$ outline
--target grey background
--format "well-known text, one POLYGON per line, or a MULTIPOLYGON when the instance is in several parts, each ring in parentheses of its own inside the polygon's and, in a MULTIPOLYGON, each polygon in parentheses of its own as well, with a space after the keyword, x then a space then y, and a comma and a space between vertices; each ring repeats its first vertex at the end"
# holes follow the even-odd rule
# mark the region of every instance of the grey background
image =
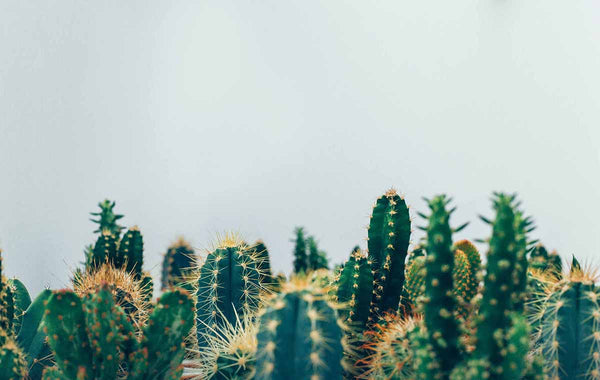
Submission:
POLYGON ((94 240, 88 214, 105 197, 117 200, 117 210, 125 214, 124 224, 141 226, 146 242, 146 266, 158 277, 162 251, 181 233, 197 247, 206 247, 219 231, 237 230, 249 240, 263 237, 271 251, 275 269, 291 270, 292 229, 303 224, 337 263, 344 260, 354 244, 363 243, 372 202, 390 186, 400 189, 415 210, 425 209, 421 197, 446 192, 455 197, 454 225, 472 220, 473 224, 455 238, 487 238, 491 230, 476 218, 477 213, 490 214, 489 196, 492 190, 518 191, 528 212, 534 215, 539 227, 534 235, 566 257, 573 252, 591 263, 598 253, 600 202, 600 4, 596 1, 501 0, 413 1, 69 1, 1 0, 0 9, 0 245, 4 250, 6 274, 20 277, 35 294, 44 286, 67 287, 69 274, 83 258, 82 247, 94 240))

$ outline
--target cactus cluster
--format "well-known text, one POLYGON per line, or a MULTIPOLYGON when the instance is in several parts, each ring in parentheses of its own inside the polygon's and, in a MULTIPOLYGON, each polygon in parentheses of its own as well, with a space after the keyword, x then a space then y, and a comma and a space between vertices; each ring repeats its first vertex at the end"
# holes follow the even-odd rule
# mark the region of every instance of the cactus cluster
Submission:
POLYGON ((594 272, 573 259, 569 273, 563 273, 561 258, 530 239, 534 222, 525 216, 515 195, 495 193, 492 199, 494 217, 481 219, 492 227, 485 260, 481 259, 478 248, 468 240, 453 240, 466 224, 453 228, 451 199, 442 194, 427 200, 428 213, 417 213, 425 220, 423 240, 411 247, 412 225, 410 210, 404 198, 391 189, 375 201, 367 232, 367 250, 355 246, 346 262, 329 271, 326 255, 302 228, 295 229, 294 273, 289 280, 283 275, 273 276, 269 252, 261 240, 249 245, 236 234, 225 234, 203 255, 198 255, 182 238, 169 248, 162 265, 161 298, 152 303, 153 278, 143 270, 144 237, 136 226, 127 230, 117 222, 124 216, 114 213, 115 202, 103 201, 96 216, 98 240, 86 250, 86 267, 75 271, 71 289, 45 290, 33 300, 20 280, 3 278, 0 260, 0 379, 62 380, 141 379, 170 380, 182 379, 249 380, 307 379, 476 380, 539 380, 600 379, 600 292, 594 272))

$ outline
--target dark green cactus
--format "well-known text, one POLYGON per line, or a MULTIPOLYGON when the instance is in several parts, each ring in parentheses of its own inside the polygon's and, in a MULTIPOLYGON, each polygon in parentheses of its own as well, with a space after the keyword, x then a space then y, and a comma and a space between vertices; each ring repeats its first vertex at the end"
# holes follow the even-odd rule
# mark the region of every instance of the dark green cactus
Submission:
POLYGON ((336 309, 328 303, 326 295, 314 288, 303 286, 297 286, 279 295, 264 311, 260 317, 260 328, 258 336, 256 380, 321 379, 337 380, 342 378, 342 368, 343 350, 342 341, 344 332, 338 323, 336 309))
POLYGON ((5 380, 21 380, 26 378, 27 374, 27 364, 25 356, 12 337, 7 335, 6 331, 0 329, 0 379, 5 380))
POLYGON ((173 286, 183 286, 187 288, 190 280, 189 277, 191 272, 196 264, 195 252, 191 245, 181 237, 177 241, 170 246, 164 256, 162 266, 161 290, 165 290, 173 286))
MULTIPOLYGON (((418 379, 448 379, 453 368, 463 358, 459 341, 460 331, 458 322, 455 314, 458 309, 456 298, 449 290, 454 288, 453 274, 454 264, 454 255, 452 237, 453 230, 450 226, 449 220, 453 210, 446 209, 451 200, 444 195, 433 198, 429 203, 431 213, 428 217, 426 252, 425 299, 423 308, 425 331, 430 348, 428 355, 431 359, 432 365, 427 365, 424 372, 419 371, 417 375, 418 379)), ((422 368, 423 357, 416 357, 416 365, 422 368)))
POLYGON ((24 284, 20 280, 16 279, 8 279, 8 285, 11 289, 14 302, 14 312, 13 329, 16 333, 19 331, 21 324, 21 320, 25 311, 31 303, 31 299, 29 293, 24 284))
POLYGON ((142 234, 137 226, 134 226, 127 231, 122 238, 119 244, 118 250, 113 262, 113 265, 118 268, 125 268, 127 272, 132 273, 138 278, 142 277, 143 265, 143 254, 144 246, 142 234))
POLYGON ((318 248, 318 245, 316 240, 313 236, 309 236, 306 240, 308 247, 308 269, 314 271, 321 269, 328 269, 329 264, 326 253, 318 248))
POLYGON ((342 310, 342 314, 348 324, 355 326, 360 329, 366 326, 370 313, 370 308, 374 285, 374 278, 370 261, 359 249, 353 250, 348 261, 344 265, 337 277, 335 283, 337 301, 341 304, 347 306, 342 310))
POLYGON ((268 252, 267 248, 262 240, 259 240, 250 248, 255 251, 256 257, 257 265, 260 275, 259 281, 263 287, 272 287, 274 282, 273 274, 271 269, 269 252, 268 252))
POLYGON ((140 342, 137 341, 134 329, 123 310, 115 304, 111 290, 106 286, 95 293, 87 296, 82 300, 72 291, 66 290, 55 292, 48 301, 44 322, 48 336, 48 340, 55 356, 57 367, 48 369, 44 373, 44 379, 92 380, 126 378, 131 380, 154 379, 174 379, 179 377, 182 371, 180 365, 184 355, 184 340, 193 325, 193 303, 188 294, 181 290, 166 293, 161 297, 149 318, 148 323, 143 329, 140 342))
POLYGON ((600 377, 600 290, 594 283, 594 278, 581 270, 575 269, 568 278, 555 285, 553 290, 539 307, 536 317, 540 322, 533 324, 538 326, 537 339, 544 361, 544 366, 550 379, 554 380, 579 379, 596 379, 600 377))
POLYGON ((481 255, 475 245, 468 240, 465 239, 455 243, 454 248, 460 250, 465 253, 469 263, 469 268, 468 283, 465 290, 464 300, 469 303, 478 292, 479 284, 479 277, 481 270, 481 255))
POLYGON ((2 252, 0 249, 0 330, 4 330, 8 333, 13 331, 13 325, 15 314, 15 310, 14 299, 12 291, 7 279, 3 276, 2 257, 2 252))
POLYGON ((308 263, 307 248, 305 239, 304 234, 304 229, 301 227, 296 227, 295 232, 296 238, 295 236, 294 260, 293 264, 294 272, 298 274, 307 272, 308 268, 308 263))
POLYGON ((371 313, 374 321, 385 312, 395 312, 398 307, 403 287, 404 280, 405 260, 410 240, 411 226, 409 211, 404 199, 392 189, 378 199, 373 209, 368 230, 368 256, 373 264, 376 286, 373 296, 371 313))
POLYGON ((86 267, 88 271, 94 270, 106 263, 111 263, 114 267, 116 256, 117 258, 118 240, 108 229, 104 229, 98 238, 91 252, 87 258, 86 267))
POLYGON ((215 330, 227 323, 234 324, 239 315, 240 319, 245 313, 254 311, 259 306, 261 287, 259 282, 260 274, 257 264, 255 252, 241 243, 233 242, 222 245, 209 254, 201 268, 197 284, 196 324, 199 345, 203 346, 208 339, 215 334, 215 330))
POLYGON ((100 212, 91 213, 92 216, 98 219, 89 219, 98 224, 98 228, 93 232, 97 233, 101 233, 107 230, 113 235, 118 238, 121 232, 125 228, 117 224, 119 219, 124 216, 119 214, 115 214, 113 210, 115 206, 115 202, 107 199, 97 205, 101 208, 100 212))
POLYGON ((150 273, 146 272, 144 272, 140 281, 140 287, 142 292, 142 296, 145 302, 151 302, 153 296, 154 290, 154 284, 153 279, 150 273))

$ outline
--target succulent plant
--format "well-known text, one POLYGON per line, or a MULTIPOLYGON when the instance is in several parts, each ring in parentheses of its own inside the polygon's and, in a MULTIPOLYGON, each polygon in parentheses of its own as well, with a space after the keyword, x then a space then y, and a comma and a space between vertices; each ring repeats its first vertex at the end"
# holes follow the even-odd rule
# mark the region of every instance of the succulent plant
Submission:
POLYGON ((360 249, 356 249, 352 251, 349 259, 338 274, 335 283, 336 301, 345 306, 340 310, 347 324, 363 329, 366 325, 370 315, 370 309, 374 286, 374 278, 370 261, 368 257, 362 253, 360 249))
POLYGON ((118 220, 124 216, 119 214, 115 214, 113 210, 116 203, 107 199, 97 204, 101 211, 91 213, 92 216, 98 219, 89 219, 98 224, 98 228, 93 232, 98 233, 102 233, 107 230, 110 234, 118 238, 121 232, 125 228, 118 224, 118 220))
POLYGON ((164 256, 162 266, 161 290, 164 290, 174 286, 182 286, 187 289, 190 288, 191 273, 196 265, 196 258, 194 249, 191 246, 182 236, 177 241, 170 246, 164 256))

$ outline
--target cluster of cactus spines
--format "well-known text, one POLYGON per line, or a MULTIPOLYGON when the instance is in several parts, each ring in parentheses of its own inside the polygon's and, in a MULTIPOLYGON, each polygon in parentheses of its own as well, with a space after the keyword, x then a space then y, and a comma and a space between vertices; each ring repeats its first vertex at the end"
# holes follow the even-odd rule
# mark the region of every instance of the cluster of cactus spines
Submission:
POLYGON ((562 262, 560 256, 555 252, 549 253, 543 245, 539 242, 531 251, 529 257, 529 267, 535 270, 548 274, 553 275, 558 278, 560 278, 563 270, 562 266, 562 262))
POLYGON ((138 342, 132 325, 122 309, 114 303, 113 295, 107 285, 82 299, 74 291, 64 290, 54 292, 48 301, 45 313, 44 324, 56 362, 56 367, 44 371, 44 380, 114 379, 124 377, 134 380, 151 379, 174 379, 181 375, 180 365, 184 354, 183 340, 193 325, 193 303, 188 294, 180 290, 165 293, 157 303, 147 325, 143 328, 141 340, 138 342))
POLYGON ((191 245, 182 237, 179 237, 176 242, 169 246, 167 251, 164 256, 162 266, 161 290, 164 290, 174 286, 187 286, 189 283, 189 275, 196 264, 195 252, 191 245))
POLYGON ((257 337, 259 322, 255 315, 245 314, 242 319, 238 318, 234 324, 226 323, 213 338, 207 341, 208 345, 191 350, 200 358, 192 373, 194 379, 201 380, 208 379, 219 380, 250 379, 254 376, 257 345, 257 337))
POLYGON ((375 275, 376 287, 373 293, 371 313, 374 320, 385 312, 395 312, 398 307, 403 287, 404 280, 405 260, 410 242, 411 224, 408 208, 404 199, 397 194, 392 188, 377 200, 372 212, 368 232, 368 257, 372 262, 375 275))
POLYGON ((121 232, 125 227, 119 225, 117 221, 124 216, 119 214, 115 214, 113 210, 115 206, 115 202, 107 199, 97 204, 100 208, 100 212, 94 212, 90 214, 98 219, 89 219, 98 224, 98 228, 93 232, 97 233, 101 233, 106 230, 108 230, 110 234, 119 237, 121 232))
POLYGON ((315 379, 342 379, 344 330, 339 320, 335 305, 331 304, 328 296, 320 289, 301 283, 292 283, 260 313, 260 327, 257 338, 258 342, 255 379, 260 380, 315 379))
POLYGON ((335 295, 337 302, 346 306, 341 311, 345 319, 348 324, 362 329, 366 326, 370 313, 370 308, 374 285, 374 279, 370 259, 362 253, 360 249, 356 249, 352 251, 349 259, 338 274, 335 283, 335 295))
POLYGON ((216 249, 208 254, 199 272, 196 294, 197 301, 196 308, 197 317, 196 322, 198 342, 201 346, 213 335, 218 327, 225 325, 225 320, 234 324, 238 315, 242 316, 248 312, 252 312, 258 308, 261 297, 260 272, 257 265, 257 260, 255 251, 246 246, 242 241, 234 237, 230 237, 223 240, 216 249))
MULTIPOLYGON (((452 236, 453 230, 450 226, 450 217, 453 211, 446 209, 451 200, 444 195, 439 195, 428 202, 431 213, 428 217, 426 252, 425 295, 423 305, 425 332, 431 348, 428 353, 432 365, 427 365, 424 372, 418 372, 417 379, 448 379, 451 371, 462 356, 459 339, 460 335, 460 329, 455 313, 458 309, 457 301, 451 290, 454 286, 453 274, 455 255, 452 248, 452 236)), ((420 365, 421 357, 416 357, 416 366, 420 365)), ((464 262, 468 263, 465 256, 464 262)))
POLYGON ((373 353, 364 359, 367 368, 360 377, 366 379, 379 379, 400 380, 411 379, 415 378, 415 369, 413 365, 416 336, 421 328, 422 321, 419 317, 397 318, 391 321, 374 333, 374 338, 366 346, 373 353))
POLYGON ((600 379, 600 289, 595 284, 597 280, 593 274, 581 269, 574 268, 566 278, 549 288, 543 302, 538 305, 535 317, 538 321, 534 324, 537 328, 536 334, 538 346, 544 360, 544 367, 550 380, 583 379, 600 379))
POLYGON ((151 294, 147 293, 151 290, 151 283, 143 283, 143 280, 138 279, 132 274, 123 269, 114 268, 110 263, 106 263, 95 270, 81 273, 73 278, 73 288, 77 295, 83 298, 93 294, 106 285, 113 296, 117 305, 122 308, 131 319, 135 327, 139 329, 144 325, 149 313, 151 294))

